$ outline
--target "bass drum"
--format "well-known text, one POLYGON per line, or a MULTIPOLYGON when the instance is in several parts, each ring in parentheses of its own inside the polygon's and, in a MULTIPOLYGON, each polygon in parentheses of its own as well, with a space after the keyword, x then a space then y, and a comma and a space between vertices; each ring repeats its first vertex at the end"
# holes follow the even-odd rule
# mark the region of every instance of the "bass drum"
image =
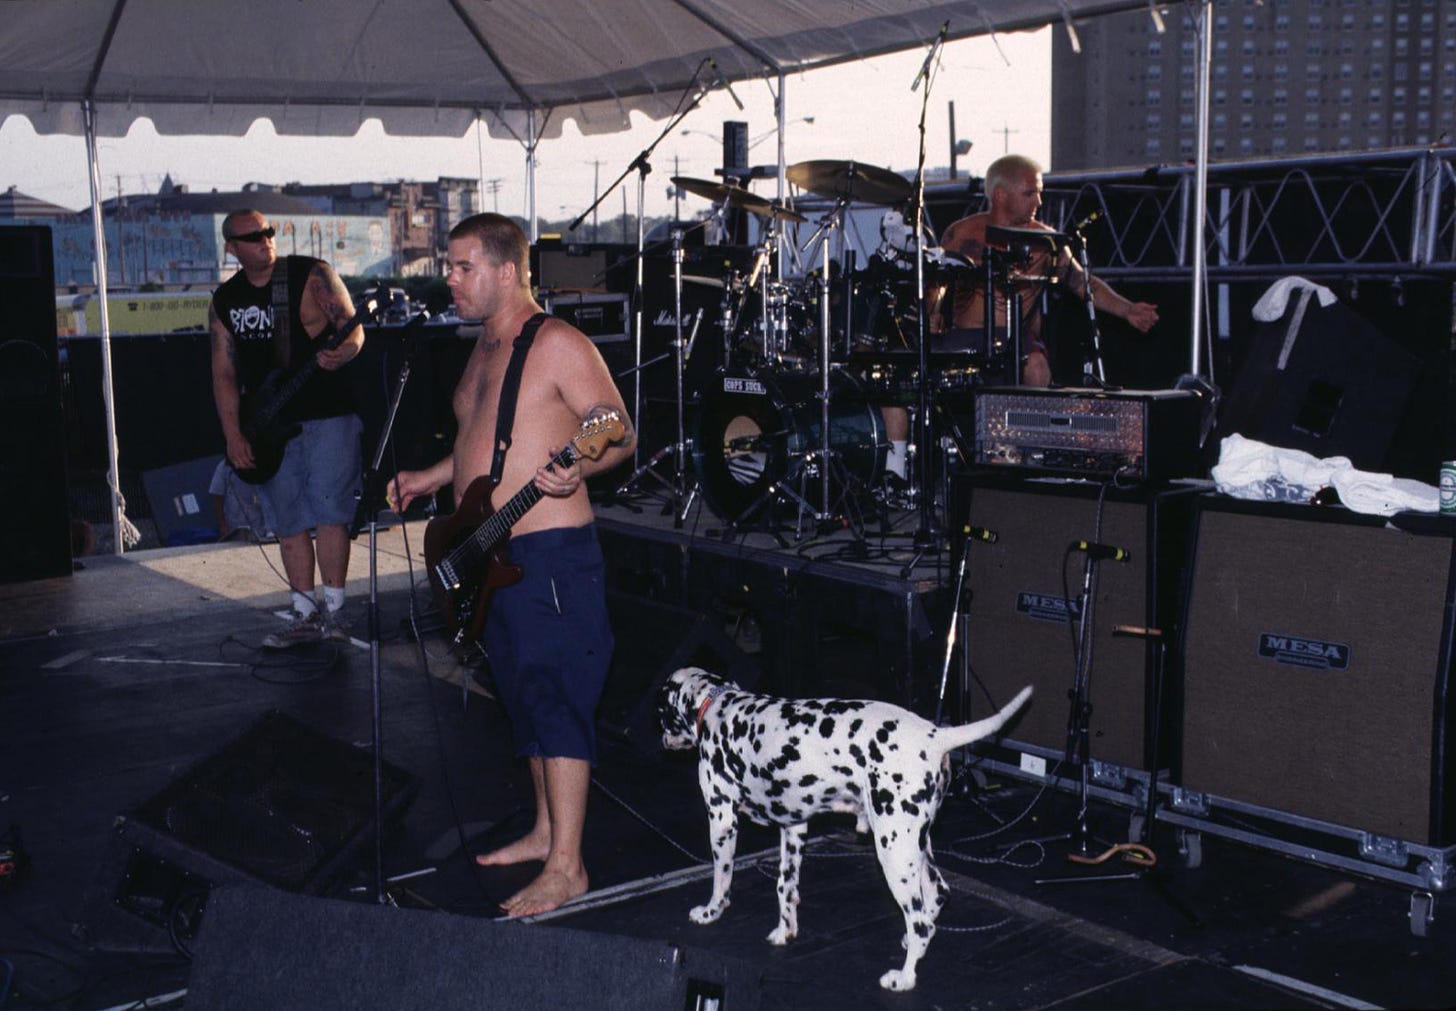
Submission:
MULTIPOLYGON (((694 433, 693 461, 705 500, 718 516, 733 522, 764 497, 771 485, 796 483, 805 466, 805 457, 821 446, 821 413, 818 395, 820 376, 721 369, 704 395, 694 433)), ((850 376, 835 372, 831 377, 829 443, 840 465, 835 474, 845 473, 869 486, 878 483, 883 475, 888 446, 879 408, 867 402, 857 382, 850 376)))

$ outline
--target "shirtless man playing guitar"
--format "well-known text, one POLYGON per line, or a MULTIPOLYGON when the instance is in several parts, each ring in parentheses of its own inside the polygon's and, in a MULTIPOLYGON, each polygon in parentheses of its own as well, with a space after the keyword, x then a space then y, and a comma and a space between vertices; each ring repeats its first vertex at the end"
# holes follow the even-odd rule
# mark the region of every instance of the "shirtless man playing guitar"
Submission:
MULTIPOLYGON (((600 354, 585 334, 549 316, 536 334, 521 375, 514 425, 500 478, 489 499, 497 509, 531 481, 545 496, 514 523, 509 554, 525 573, 522 583, 496 591, 486 617, 483 639, 500 696, 511 722, 517 753, 528 758, 536 803, 535 824, 525 837, 475 859, 484 866, 543 861, 540 875, 501 905, 513 917, 547 912, 586 892, 589 885, 581 851, 591 766, 595 760, 594 712, 604 684, 613 639, 607 624, 603 567, 583 476, 613 467, 631 455, 633 435, 623 401, 600 354), (598 457, 552 468, 544 466, 567 442, 583 421, 614 412, 624 422, 626 434, 598 457)), ((541 311, 530 290, 527 238, 514 221, 488 212, 462 220, 450 233, 448 284, 462 318, 481 321, 482 330, 452 399, 459 428, 453 453, 425 470, 400 472, 390 484, 390 505, 402 512, 413 499, 452 484, 458 494, 491 469, 502 385, 515 340, 527 322, 541 311)))

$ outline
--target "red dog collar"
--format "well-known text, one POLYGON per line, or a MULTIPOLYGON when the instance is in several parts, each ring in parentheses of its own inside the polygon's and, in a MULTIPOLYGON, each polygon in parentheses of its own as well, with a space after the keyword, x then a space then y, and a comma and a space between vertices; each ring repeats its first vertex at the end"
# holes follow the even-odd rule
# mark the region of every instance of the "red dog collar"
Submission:
POLYGON ((705 715, 712 704, 719 696, 729 689, 725 686, 720 685, 713 688, 704 699, 698 708, 696 716, 696 730, 700 731, 703 720, 705 715))

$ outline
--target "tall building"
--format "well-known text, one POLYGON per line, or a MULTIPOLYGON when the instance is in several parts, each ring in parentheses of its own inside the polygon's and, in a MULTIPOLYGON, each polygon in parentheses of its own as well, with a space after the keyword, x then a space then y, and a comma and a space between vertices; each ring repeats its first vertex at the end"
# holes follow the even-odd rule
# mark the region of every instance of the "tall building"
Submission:
MULTIPOLYGON (((1219 0, 1211 5, 1213 16, 1209 148, 1211 158, 1228 159, 1441 144, 1456 141, 1456 0, 1219 0)), ((1068 32, 1054 29, 1051 163, 1058 170, 1128 167, 1182 162, 1192 159, 1195 151, 1197 35, 1192 4, 1160 7, 1164 33, 1148 10, 1095 18, 1076 26, 1082 52, 1074 53, 1068 32)))

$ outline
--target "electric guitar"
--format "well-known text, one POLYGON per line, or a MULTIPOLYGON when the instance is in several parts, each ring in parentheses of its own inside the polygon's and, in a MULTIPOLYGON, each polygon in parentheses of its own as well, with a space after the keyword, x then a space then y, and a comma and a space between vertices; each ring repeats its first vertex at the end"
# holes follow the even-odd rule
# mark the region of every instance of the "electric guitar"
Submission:
POLYGON ((289 370, 275 369, 269 372, 256 389, 245 396, 240 408, 242 433, 252 448, 254 463, 251 468, 234 469, 239 478, 249 484, 261 484, 272 478, 281 465, 287 443, 302 431, 300 423, 284 421, 279 415, 320 367, 317 360, 317 351, 331 350, 340 346, 356 326, 375 321, 388 302, 388 288, 382 285, 364 296, 356 313, 320 345, 315 352, 289 370))
MULTIPOLYGON (((482 475, 470 483, 452 515, 430 519, 423 534, 425 561, 434 597, 458 646, 477 642, 482 632, 491 596, 495 590, 513 585, 522 578, 523 570, 509 561, 505 548, 511 528, 545 494, 531 481, 496 511, 491 508, 489 475, 482 475)), ((585 420, 569 444, 551 459, 549 466, 571 467, 580 458, 598 460, 609 445, 622 439, 626 427, 617 413, 612 410, 585 420)))

